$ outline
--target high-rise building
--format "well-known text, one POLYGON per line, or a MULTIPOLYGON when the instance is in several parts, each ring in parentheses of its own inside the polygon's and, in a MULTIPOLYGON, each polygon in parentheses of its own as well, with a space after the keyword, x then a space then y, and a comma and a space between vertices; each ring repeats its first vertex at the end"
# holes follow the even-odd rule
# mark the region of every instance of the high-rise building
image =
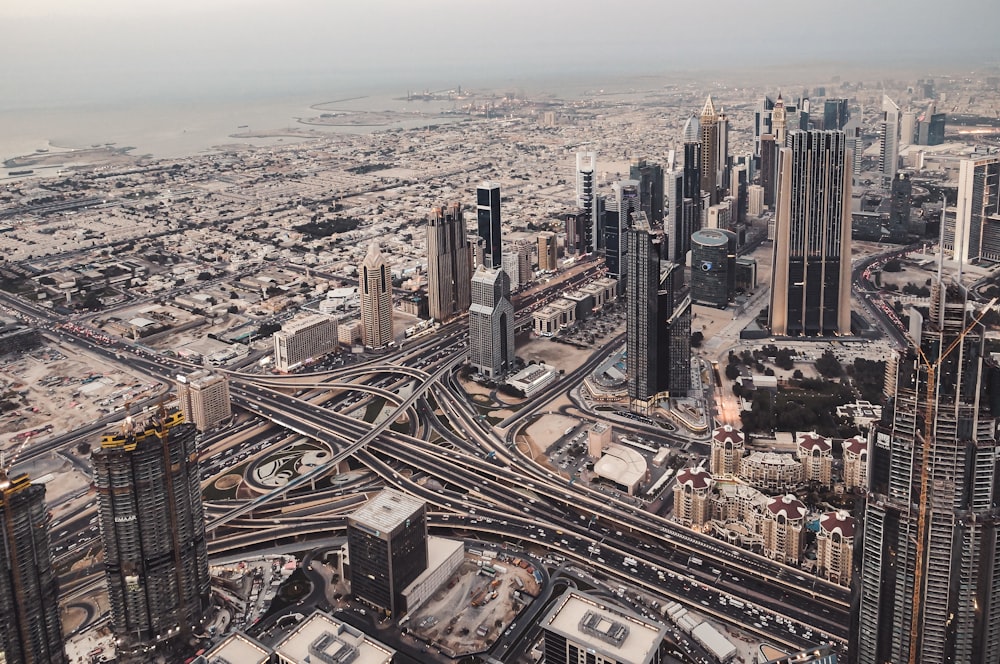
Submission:
POLYGON ((717 131, 716 149, 717 153, 716 160, 716 187, 720 198, 727 193, 727 188, 729 185, 729 175, 731 167, 731 158, 729 152, 729 121, 724 108, 721 106, 716 119, 717 131))
POLYGON ((889 411, 874 427, 869 463, 869 490, 863 521, 858 615, 852 653, 858 664, 904 663, 939 664, 946 662, 985 664, 1000 661, 1000 539, 997 516, 1000 446, 997 441, 1000 407, 995 388, 1000 372, 984 346, 985 331, 965 286, 936 279, 931 286, 931 301, 926 319, 917 309, 910 309, 911 346, 895 364, 896 381, 889 411))
POLYGON ((839 99, 826 99, 824 103, 823 129, 828 130, 843 130, 849 118, 848 99, 841 98, 839 99))
POLYGON ((772 113, 774 106, 774 101, 765 95, 758 103, 754 115, 754 156, 761 157, 761 140, 764 135, 768 134, 772 134, 772 113))
POLYGON ((558 251, 557 238, 556 234, 550 231, 542 231, 537 234, 538 252, 538 267, 540 271, 556 271, 558 268, 558 251))
POLYGON ((630 167, 630 179, 638 182, 640 210, 646 214, 650 224, 654 228, 662 228, 664 220, 664 172, 661 165, 649 162, 645 159, 640 159, 633 162, 630 167))
POLYGON ((472 301, 469 312, 469 332, 470 364, 474 371, 492 378, 501 378, 512 370, 515 355, 514 324, 514 311, 509 299, 510 286, 508 277, 502 269, 489 269, 480 265, 471 281, 472 301))
POLYGON ((850 333, 851 153, 845 148, 846 136, 840 131, 796 130, 789 133, 787 147, 781 149, 771 287, 770 326, 773 334, 781 336, 820 336, 850 333))
POLYGON ((737 249, 737 235, 732 231, 714 228, 706 228, 695 232, 691 239, 692 252, 691 273, 691 302, 724 309, 735 295, 735 284, 737 249))
POLYGON ((726 424, 715 429, 712 434, 710 466, 712 477, 735 477, 739 475, 740 469, 740 464, 745 448, 745 436, 743 432, 730 425, 726 424))
POLYGON ((228 380, 226 375, 199 370, 185 375, 178 375, 175 383, 181 411, 186 421, 194 424, 199 431, 203 432, 211 429, 230 418, 232 414, 228 380))
POLYGON ((747 187, 748 199, 748 214, 754 217, 759 217, 763 215, 765 208, 765 190, 763 186, 755 184, 747 187))
POLYGON ((92 453, 93 480, 97 491, 99 521, 105 559, 105 571, 114 633, 122 642, 124 651, 133 651, 190 634, 200 622, 209 603, 210 583, 195 426, 184 422, 179 410, 168 414, 161 410, 146 423, 137 423, 127 417, 121 433, 103 436, 100 447, 92 453))
POLYGON ((58 582, 52 563, 48 530, 49 514, 44 501, 45 485, 33 485, 24 473, 10 478, 0 467, 0 617, 0 662, 11 664, 65 664, 68 660, 64 651, 62 630, 58 599, 58 582))
POLYGON ((496 182, 483 182, 477 188, 477 223, 478 233, 484 242, 484 257, 483 264, 490 268, 500 268, 502 264, 501 252, 502 248, 501 229, 501 201, 500 184, 496 182))
POLYGON ((953 249, 951 259, 963 262, 977 262, 983 259, 994 261, 1000 259, 1000 155, 991 155, 964 159, 960 162, 958 194, 953 249))
POLYGON ((772 132, 777 149, 779 150, 785 146, 785 140, 789 127, 787 115, 787 110, 781 94, 779 93, 772 110, 771 122, 772 126, 772 132))
POLYGON ((605 226, 605 261, 609 276, 619 281, 619 290, 624 289, 627 276, 627 264, 625 258, 627 247, 625 236, 632 223, 633 215, 640 211, 639 190, 639 183, 634 180, 625 180, 613 183, 614 200, 609 201, 607 219, 605 226))
POLYGON ((769 209, 774 209, 777 186, 777 157, 779 149, 774 136, 766 133, 760 140, 760 183, 764 190, 764 205, 769 209))
POLYGON ((700 154, 701 145, 697 142, 685 142, 684 147, 684 160, 679 182, 677 174, 673 175, 672 190, 678 198, 677 204, 671 203, 671 228, 668 234, 668 259, 682 265, 686 263, 687 254, 690 250, 690 239, 693 232, 701 228, 700 163, 701 159, 700 154), (676 194, 680 185, 680 193, 676 194))
POLYGON ((596 152, 583 152, 576 155, 576 204, 583 212, 588 222, 578 224, 578 232, 580 236, 580 243, 585 249, 579 253, 589 253, 598 251, 598 209, 596 203, 596 152))
POLYGON ((882 176, 884 185, 888 186, 895 177, 898 165, 900 122, 900 108, 887 95, 883 95, 882 108, 882 118, 880 128, 880 150, 878 164, 878 169, 882 176))
POLYGON ((433 209, 427 225, 427 249, 428 307, 430 317, 437 321, 444 321, 467 311, 471 301, 469 287, 472 271, 472 258, 460 204, 453 203, 445 210, 439 206, 433 209))
POLYGON ((276 369, 286 372, 320 358, 336 349, 339 341, 338 334, 338 321, 334 317, 318 314, 307 314, 293 319, 283 324, 281 329, 273 334, 276 369))
POLYGON ((946 113, 934 113, 930 115, 927 125, 926 145, 932 146, 944 143, 946 127, 946 113))
POLYGON ((717 185, 719 165, 719 134, 718 117, 710 95, 703 108, 699 119, 700 129, 700 189, 703 194, 708 194, 710 199, 710 205, 718 202, 719 194, 717 185))
POLYGON ((909 173, 903 172, 898 172, 891 185, 889 222, 888 226, 890 242, 903 243, 909 238, 909 223, 912 199, 912 184, 909 173))
POLYGON ((399 616, 406 612, 404 589, 426 570, 428 561, 426 511, 426 505, 423 501, 394 489, 385 489, 348 517, 347 537, 351 591, 355 598, 390 616, 399 616))
POLYGON ((793 495, 775 496, 768 500, 761 519, 761 533, 763 540, 763 554, 769 558, 793 565, 798 564, 804 551, 806 531, 805 517, 808 511, 803 503, 793 495))
POLYGON ((900 133, 899 137, 901 146, 914 145, 917 137, 917 114, 913 111, 903 111, 900 116, 900 133))
POLYGON ((690 347, 691 297, 681 297, 682 269, 675 263, 661 262, 662 246, 665 241, 662 231, 651 229, 643 214, 639 213, 636 224, 626 235, 628 245, 629 279, 626 293, 628 394, 631 408, 637 412, 648 412, 661 399, 672 396, 685 396, 690 388, 690 347))
POLYGON ((358 267, 360 308, 362 324, 362 339, 364 347, 383 348, 394 340, 392 309, 392 280, 389 268, 376 242, 372 242, 366 255, 358 267))
POLYGON ((544 661, 548 664, 577 664, 581 662, 599 662, 603 664, 658 664, 666 659, 661 651, 667 629, 663 624, 648 620, 621 607, 611 605, 606 601, 571 588, 557 599, 540 623, 544 637, 544 661))
POLYGON ((686 143, 691 142, 700 142, 700 127, 698 118, 694 114, 690 115, 686 121, 682 131, 682 141, 686 143))
POLYGON ((587 241, 588 230, 593 222, 590 213, 582 209, 566 213, 564 227, 566 235, 566 242, 565 246, 567 255, 583 255, 593 252, 592 244, 587 241))
POLYGON ((701 466, 682 468, 677 474, 673 489, 674 501, 674 507, 673 520, 688 527, 700 530, 712 517, 712 489, 714 485, 714 479, 711 473, 701 466))
POLYGON ((532 263, 532 249, 530 245, 522 242, 518 242, 507 246, 504 250, 503 257, 503 269, 508 279, 510 291, 513 292, 527 287, 532 281, 533 276, 532 263))
POLYGON ((817 539, 817 565, 821 574, 829 581, 845 586, 849 586, 853 572, 853 554, 856 526, 856 520, 844 510, 824 513, 820 518, 817 539))

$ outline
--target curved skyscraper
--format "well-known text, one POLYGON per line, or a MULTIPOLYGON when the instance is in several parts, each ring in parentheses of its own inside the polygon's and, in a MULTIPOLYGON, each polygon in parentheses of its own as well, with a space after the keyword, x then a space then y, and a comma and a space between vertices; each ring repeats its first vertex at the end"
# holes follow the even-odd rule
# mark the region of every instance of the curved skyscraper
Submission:
POLYGON ((98 495, 99 520, 105 556, 106 574, 113 628, 125 651, 133 651, 190 633, 200 621, 209 602, 209 576, 195 426, 184 422, 179 410, 168 415, 161 411, 143 425, 135 425, 129 417, 121 434, 103 436, 100 447, 92 453, 93 479, 98 495))
POLYGON ((44 502, 45 486, 31 484, 26 474, 10 478, 0 468, 0 580, 0 662, 23 664, 64 664, 67 660, 64 650, 58 599, 58 587, 50 553, 48 529, 48 512, 44 502))
POLYGON ((696 231, 691 237, 691 299, 695 303, 724 309, 735 294, 735 282, 737 235, 730 230, 707 228, 696 231))

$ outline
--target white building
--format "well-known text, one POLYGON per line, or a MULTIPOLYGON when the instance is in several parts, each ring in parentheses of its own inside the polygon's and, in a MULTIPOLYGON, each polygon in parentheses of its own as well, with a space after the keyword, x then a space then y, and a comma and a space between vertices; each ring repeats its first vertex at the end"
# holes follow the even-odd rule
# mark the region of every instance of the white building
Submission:
POLYGON ((175 384, 181 411, 186 421, 193 423, 200 432, 208 431, 231 417, 232 413, 228 381, 225 375, 200 370, 186 375, 177 375, 175 384))
POLYGON ((281 329, 273 335, 275 352, 275 365, 279 371, 286 372, 320 358, 336 349, 338 344, 337 319, 319 314, 315 314, 296 318, 284 324, 281 329))

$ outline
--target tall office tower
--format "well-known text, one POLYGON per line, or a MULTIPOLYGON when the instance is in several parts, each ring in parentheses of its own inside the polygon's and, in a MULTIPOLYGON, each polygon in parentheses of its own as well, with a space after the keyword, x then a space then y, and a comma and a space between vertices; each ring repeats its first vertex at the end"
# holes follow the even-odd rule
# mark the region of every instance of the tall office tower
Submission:
POLYGON ((700 127, 698 118, 692 114, 686 121, 682 131, 682 141, 685 143, 691 143, 700 142, 700 127))
POLYGON ((847 144, 847 148, 853 154, 852 173, 854 179, 860 175, 862 168, 862 161, 864 149, 864 145, 860 120, 855 117, 849 119, 844 129, 846 136, 847 144))
POLYGON ((848 99, 840 98, 842 99, 827 99, 824 103, 823 129, 828 130, 839 130, 844 129, 849 118, 848 99))
POLYGON ((591 222, 588 213, 582 210, 578 210, 564 214, 564 231, 566 235, 565 248, 566 254, 571 256, 589 254, 591 250, 589 245, 585 244, 585 239, 584 230, 591 222))
POLYGON ((334 351, 339 343, 338 332, 338 322, 336 318, 320 314, 308 314, 299 316, 283 324, 281 329, 273 334, 276 369, 283 372, 290 371, 334 351))
POLYGON ((845 133, 838 131, 789 131, 787 147, 781 149, 771 287, 770 325, 773 334, 779 336, 850 334, 851 153, 845 148, 845 133))
MULTIPOLYGON (((685 265, 687 253, 690 249, 690 235, 701 226, 700 167, 700 143, 687 141, 684 145, 684 160, 680 183, 681 187, 677 204, 672 204, 672 215, 671 228, 668 234, 668 260, 685 265)), ((678 181, 674 175, 673 188, 676 196, 678 181)))
POLYGON ((761 137, 760 148, 760 183, 764 190, 764 204, 770 211, 774 209, 777 186, 777 157, 779 148, 773 135, 766 134, 761 137))
POLYGON ((470 248, 471 262, 470 268, 473 273, 479 265, 484 265, 485 247, 485 243, 481 237, 476 233, 469 233, 466 237, 467 243, 470 248))
POLYGON ((729 197, 733 199, 733 219, 736 224, 740 225, 745 224, 747 215, 748 195, 749 175, 746 163, 739 163, 731 166, 729 170, 729 180, 727 186, 729 197))
POLYGON ((772 114, 775 102, 765 95, 758 103, 754 115, 754 154, 757 158, 761 156, 761 140, 764 135, 768 134, 772 134, 772 114))
POLYGON ((427 249, 428 305, 430 317, 437 321, 445 321, 468 310, 471 301, 469 287, 472 271, 472 258, 460 204, 454 203, 445 210, 439 206, 433 209, 427 225, 427 249))
POLYGON ((774 105, 772 112, 772 132, 776 146, 779 150, 785 146, 785 142, 788 126, 787 110, 781 94, 779 93, 774 105))
POLYGON ((719 134, 718 117, 710 95, 703 108, 699 119, 700 129, 701 158, 700 169, 700 189, 703 194, 707 193, 710 197, 710 205, 718 202, 719 196, 717 184, 719 164, 719 134))
POLYGON ((889 223, 888 227, 890 242, 904 243, 907 239, 909 234, 909 222, 912 200, 912 184, 909 173, 898 172, 891 185, 889 223))
POLYGON ((598 211, 596 203, 596 152, 583 152, 576 155, 576 204, 586 215, 588 223, 577 226, 581 237, 581 244, 587 248, 580 253, 597 252, 598 232, 598 211))
POLYGON ((668 242, 668 254, 663 257, 667 260, 674 260, 675 254, 678 250, 678 234, 683 233, 684 197, 684 173, 682 168, 675 168, 665 173, 665 194, 667 199, 665 225, 668 242))
POLYGON ((523 243, 516 243, 505 248, 503 254, 503 269, 508 279, 511 292, 524 288, 531 283, 533 275, 531 245, 523 243))
POLYGON ((377 242, 372 242, 366 255, 358 267, 360 307, 362 326, 362 345, 373 348, 383 348, 394 340, 392 313, 392 284, 390 271, 380 250, 377 242))
POLYGON ((692 248, 691 291, 692 302, 718 308, 725 308, 735 295, 735 284, 737 249, 737 235, 729 230, 706 228, 695 232, 691 239, 692 248))
POLYGON ((630 169, 630 179, 639 182, 639 194, 640 210, 645 213, 652 227, 657 228, 662 228, 664 219, 664 172, 661 165, 649 162, 645 159, 640 159, 632 162, 630 169))
POLYGON ((928 124, 927 137, 926 144, 930 146, 943 144, 945 138, 946 122, 946 113, 935 113, 930 116, 928 124))
POLYGON ((631 611, 610 604, 605 599, 595 597, 571 588, 557 599, 540 623, 544 638, 544 661, 548 664, 578 664, 582 662, 598 662, 602 664, 658 664, 666 660, 663 643, 668 629, 663 624, 648 620, 631 611))
POLYGON ((900 109, 887 95, 883 95, 882 108, 882 118, 880 128, 880 137, 881 141, 878 165, 878 169, 882 176, 884 186, 888 187, 895 176, 898 166, 899 137, 900 127, 900 109))
POLYGON ((614 200, 609 202, 605 225, 605 261, 609 276, 619 281, 619 293, 623 292, 627 276, 627 265, 625 261, 625 256, 627 249, 625 234, 631 226, 633 215, 640 211, 639 188, 639 182, 632 180, 616 181, 612 187, 614 195, 614 200))
POLYGON ((469 312, 469 330, 470 364, 473 370, 491 378, 501 378, 511 371, 515 355, 514 324, 514 311, 509 299, 510 286, 508 277, 502 269, 490 269, 480 266, 476 271, 471 282, 472 292, 472 302, 469 312))
POLYGON ((58 599, 58 581, 52 565, 48 529, 49 515, 44 501, 45 485, 32 485, 27 475, 21 474, 10 479, 0 467, 0 576, 0 662, 31 664, 64 664, 68 661, 64 651, 58 599))
POLYGON ((357 599, 390 616, 400 616, 407 610, 403 590, 425 571, 428 563, 426 509, 425 501, 393 489, 385 489, 348 517, 347 540, 350 565, 348 574, 352 593, 357 599))
POLYGON ((123 651, 136 651, 169 639, 189 635, 208 607, 210 586, 195 425, 185 423, 179 410, 167 415, 162 409, 147 422, 138 424, 127 417, 121 433, 102 436, 101 445, 91 455, 94 482, 98 499, 98 515, 105 558, 107 584, 114 633, 123 643, 123 651))
POLYGON ((911 145, 915 143, 917 136, 917 116, 915 112, 911 111, 904 111, 900 117, 900 133, 899 138, 901 146, 911 145))
POLYGON ((758 217, 763 215, 765 208, 764 199, 765 201, 764 187, 757 184, 748 186, 747 191, 748 206, 747 208, 749 216, 758 217))
POLYGON ((887 418, 874 426, 869 471, 869 490, 863 522, 858 613, 853 655, 859 664, 906 663, 937 664, 947 662, 982 664, 1000 662, 1000 540, 996 506, 1000 493, 997 466, 1000 448, 996 438, 1000 408, 995 388, 1000 372, 984 346, 984 328, 964 286, 937 279, 932 285, 930 306, 926 320, 915 308, 910 310, 911 348, 899 357, 895 392, 887 418))
POLYGON ((199 370, 185 375, 178 375, 175 383, 180 408, 185 420, 194 424, 199 431, 203 432, 211 429, 230 418, 232 414, 231 402, 227 375, 199 370))
POLYGON ((540 271, 556 271, 558 268, 558 247, 556 234, 550 231, 542 231, 537 234, 538 252, 538 267, 540 271))
POLYGON ((720 193, 720 198, 727 190, 729 182, 729 172, 731 167, 729 149, 729 122, 723 106, 720 110, 717 116, 717 137, 716 176, 716 185, 717 189, 720 193))
POLYGON ((952 259, 967 263, 985 259, 993 261, 1000 259, 1000 156, 994 155, 962 160, 960 164, 958 194, 952 259))
POLYGON ((483 264, 490 268, 500 268, 502 264, 501 253, 502 242, 501 237, 501 205, 500 184, 496 182, 483 182, 477 188, 477 226, 479 235, 484 241, 484 255, 483 264))
POLYGON ((690 388, 690 341, 691 297, 679 298, 684 273, 678 264, 661 261, 665 239, 662 231, 650 227, 643 214, 639 212, 635 225, 627 232, 629 276, 626 301, 628 393, 632 410, 641 413, 651 411, 660 399, 685 395, 690 388))
POLYGON ((794 127, 803 130, 811 129, 810 114, 811 105, 808 97, 805 97, 800 100, 799 107, 798 121, 794 127))

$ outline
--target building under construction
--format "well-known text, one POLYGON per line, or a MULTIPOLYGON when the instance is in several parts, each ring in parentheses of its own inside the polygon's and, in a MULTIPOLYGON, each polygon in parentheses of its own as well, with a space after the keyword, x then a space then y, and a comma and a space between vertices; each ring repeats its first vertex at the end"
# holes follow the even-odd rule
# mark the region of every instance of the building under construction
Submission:
POLYGON ((870 460, 870 487, 864 518, 858 612, 851 660, 865 664, 920 662, 924 664, 951 662, 982 664, 1000 662, 1000 538, 998 528, 1000 489, 997 467, 1000 451, 996 438, 1000 405, 1000 370, 984 353, 984 329, 979 320, 987 307, 971 304, 968 291, 959 284, 946 284, 939 278, 932 289, 931 306, 922 312, 910 310, 911 348, 898 360, 882 422, 874 427, 870 460))
POLYGON ((185 423, 179 410, 168 415, 162 409, 146 423, 137 423, 128 418, 120 434, 106 435, 92 455, 94 482, 98 493, 99 519, 105 555, 107 581, 113 628, 125 651, 135 651, 188 633, 198 625, 208 605, 210 583, 194 424, 185 423))
POLYGON ((44 485, 33 485, 24 473, 10 479, 0 467, 0 576, 0 662, 28 664, 64 664, 67 660, 64 650, 58 599, 58 587, 50 553, 48 530, 49 516, 44 502, 45 490, 44 485))

